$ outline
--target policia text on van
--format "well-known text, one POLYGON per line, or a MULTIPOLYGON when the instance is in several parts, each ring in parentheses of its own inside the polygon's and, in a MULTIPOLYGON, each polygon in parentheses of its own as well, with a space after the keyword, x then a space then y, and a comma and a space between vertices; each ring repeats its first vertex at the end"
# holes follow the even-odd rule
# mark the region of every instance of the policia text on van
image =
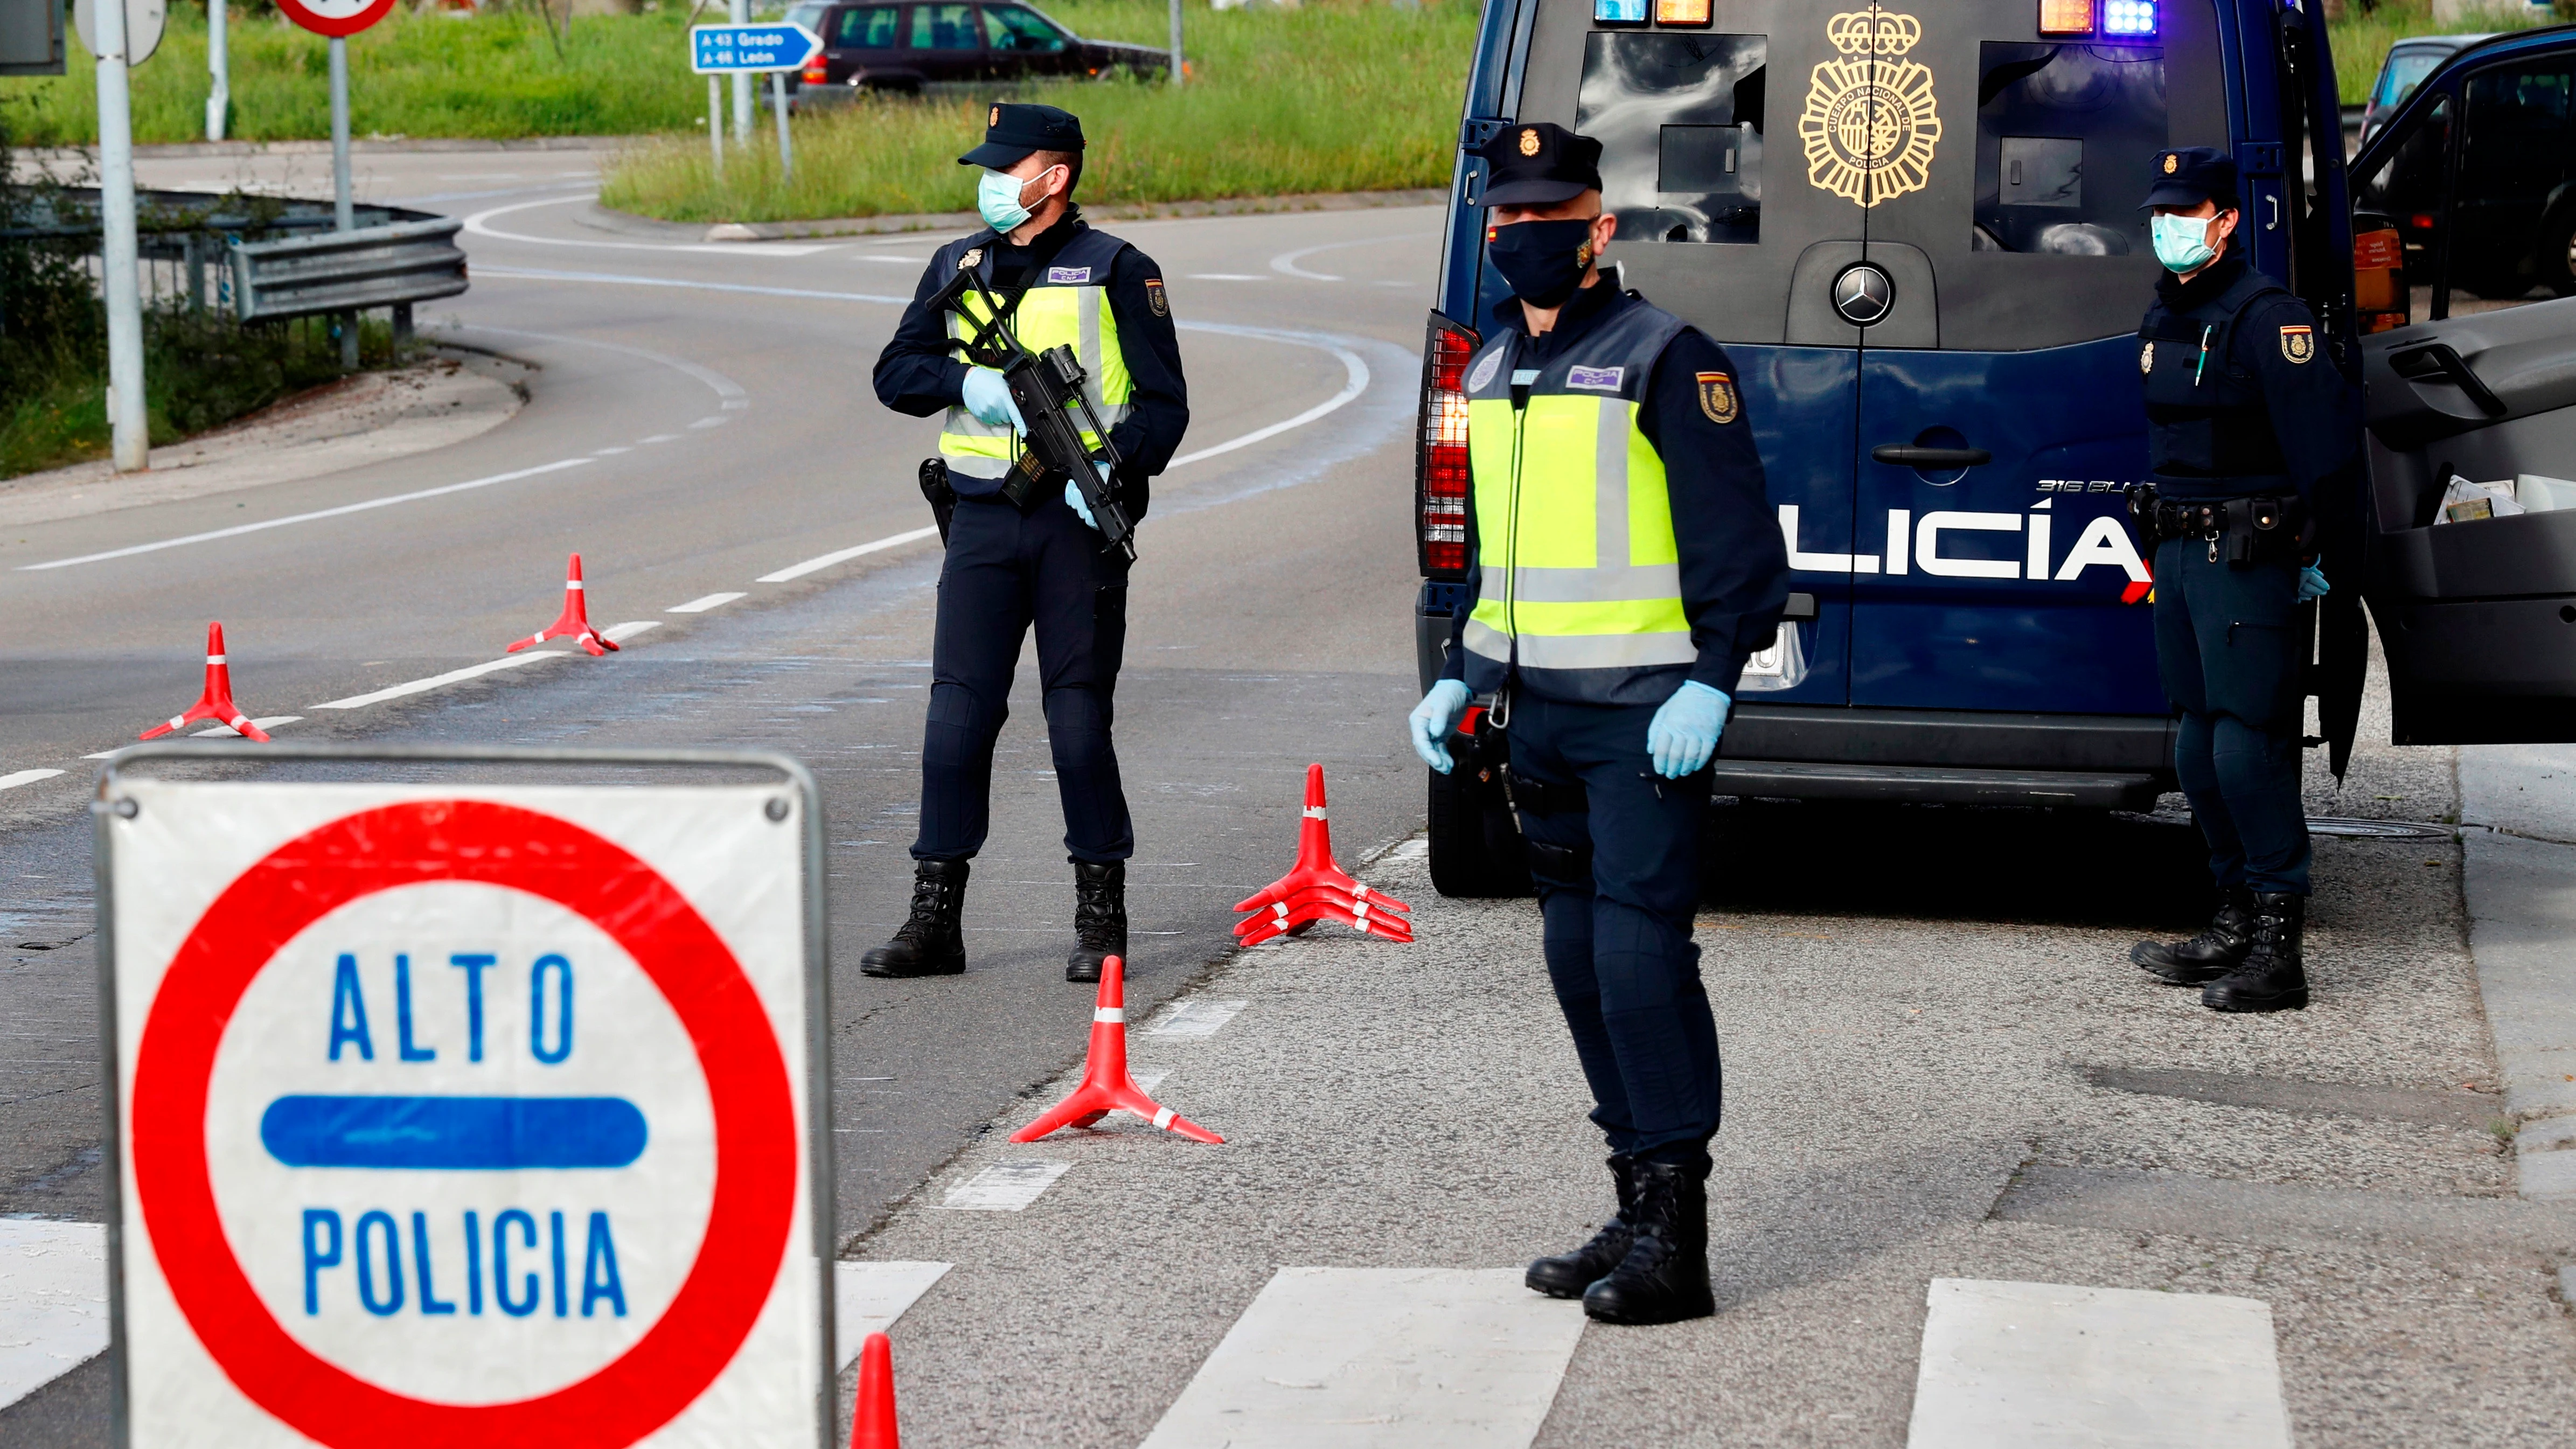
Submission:
MULTIPOLYGON (((2500 213, 2498 155, 2576 72, 2545 30, 2471 46, 2409 101, 2353 163, 2362 210, 2348 198, 2331 59, 2307 12, 2268 0, 1932 0, 1842 11, 1772 0, 1489 0, 1471 76, 1442 270, 1426 355, 1417 489, 1420 675, 1434 681, 1464 578, 1468 364, 1507 292, 1483 258, 1478 147, 1508 127, 1549 120, 1601 140, 1605 203, 1618 220, 1623 279, 1725 347, 1736 368, 1791 566, 1787 620, 1746 668, 1713 770, 1715 794, 2143 807, 2173 788, 2173 716, 2158 682, 2147 599, 2154 583, 2125 518, 2123 490, 2149 471, 2136 316, 2158 273, 2140 208, 2159 152, 2208 145, 2237 160, 2250 265, 2287 284, 2315 315, 2320 359, 2367 384, 2366 474, 2347 541, 2323 540, 2338 587, 2301 613, 2311 691, 2339 768, 2358 717, 2367 600, 2387 657, 2399 743, 2576 738, 2576 509, 2433 527, 2446 483, 2576 473, 2576 323, 2576 297, 2452 319, 2444 250, 2400 249, 2372 208, 2406 206, 2407 234, 2451 238, 2500 213)), ((1433 777, 1433 877, 1452 894, 1525 889, 1509 833, 1488 837, 1479 771, 1433 777)))

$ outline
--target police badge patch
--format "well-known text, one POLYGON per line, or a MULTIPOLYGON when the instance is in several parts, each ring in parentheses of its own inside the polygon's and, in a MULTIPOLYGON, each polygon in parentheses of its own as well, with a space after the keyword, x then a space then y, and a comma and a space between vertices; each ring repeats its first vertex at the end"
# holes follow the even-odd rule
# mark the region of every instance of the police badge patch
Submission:
POLYGON ((997 103, 991 107, 988 113, 988 128, 999 125, 999 108, 997 103))
POLYGON ((2293 364, 2304 364, 2313 356, 2314 346, 2311 326, 2302 325, 2284 326, 2279 329, 2280 347, 2283 356, 2293 364))
POLYGON ((2154 366, 2155 345, 2153 341, 2146 341, 2142 346, 2139 363, 2142 374, 2151 374, 2154 366))
POLYGON ((1729 375, 1722 372, 1698 372, 1696 376, 1700 406, 1705 416, 1714 423, 1724 425, 1732 423, 1740 415, 1740 402, 1729 375))
POLYGON ((1519 136, 1518 147, 1521 154, 1526 157, 1535 157, 1541 149, 1541 141, 1534 128, 1524 128, 1519 136))
POLYGON ((1148 278, 1144 283, 1151 311, 1157 317, 1169 316, 1169 312, 1163 280, 1159 278, 1148 278))
POLYGON ((957 264, 958 271, 965 271, 979 266, 983 255, 981 248, 971 248, 960 255, 957 264))

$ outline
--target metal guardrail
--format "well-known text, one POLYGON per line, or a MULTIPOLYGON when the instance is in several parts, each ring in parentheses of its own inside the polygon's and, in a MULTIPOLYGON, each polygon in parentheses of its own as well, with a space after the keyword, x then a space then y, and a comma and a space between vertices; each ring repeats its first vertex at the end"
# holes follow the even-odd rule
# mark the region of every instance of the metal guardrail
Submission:
POLYGON ((236 242, 230 247, 235 311, 242 322, 269 320, 388 306, 407 310, 411 304, 461 294, 469 288, 466 253, 454 243, 462 222, 453 218, 439 218, 254 242, 236 242))

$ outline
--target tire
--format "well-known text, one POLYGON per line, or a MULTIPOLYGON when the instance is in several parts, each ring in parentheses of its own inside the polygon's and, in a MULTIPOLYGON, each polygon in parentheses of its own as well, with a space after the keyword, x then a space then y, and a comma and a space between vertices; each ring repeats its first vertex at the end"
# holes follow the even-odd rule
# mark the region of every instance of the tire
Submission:
MULTIPOLYGON (((1428 771, 1428 860, 1433 887, 1444 896, 1456 898, 1520 898, 1534 894, 1517 832, 1510 828, 1497 787, 1472 777, 1462 765, 1447 775, 1428 771)), ((1452 740, 1453 752, 1463 742, 1452 740)))

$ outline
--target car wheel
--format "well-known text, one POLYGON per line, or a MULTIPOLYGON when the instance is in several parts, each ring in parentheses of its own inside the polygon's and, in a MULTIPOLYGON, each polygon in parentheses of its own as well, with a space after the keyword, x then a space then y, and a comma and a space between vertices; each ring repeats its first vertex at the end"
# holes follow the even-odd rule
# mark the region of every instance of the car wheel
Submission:
POLYGON ((1534 893, 1518 833, 1511 828, 1498 785, 1475 778, 1461 767, 1446 775, 1428 771, 1428 861, 1433 887, 1445 896, 1457 898, 1518 898, 1534 893))

